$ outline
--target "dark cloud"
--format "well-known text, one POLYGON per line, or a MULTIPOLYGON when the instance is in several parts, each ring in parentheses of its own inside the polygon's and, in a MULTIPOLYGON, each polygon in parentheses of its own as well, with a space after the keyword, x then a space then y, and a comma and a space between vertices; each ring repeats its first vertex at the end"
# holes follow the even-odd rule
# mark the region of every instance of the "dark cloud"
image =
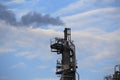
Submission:
POLYGON ((49 14, 45 15, 39 14, 41 13, 34 12, 30 12, 22 16, 19 22, 17 21, 14 13, 10 10, 9 10, 4 6, 0 4, 0 20, 2 20, 11 25, 18 26, 30 26, 30 25, 34 27, 34 26, 37 27, 48 25, 64 25, 64 23, 62 22, 63 21, 59 19, 61 18, 57 17, 55 18, 50 16, 49 14))
POLYGON ((51 15, 46 14, 48 15, 43 15, 39 13, 33 12, 29 12, 29 13, 21 17, 21 24, 24 25, 35 25, 39 26, 44 25, 50 25, 48 24, 55 25, 63 25, 63 22, 58 18, 60 17, 54 18, 49 16, 51 15))
POLYGON ((12 25, 15 25, 16 24, 16 20, 15 15, 12 11, 6 9, 6 7, 0 4, 0 20, 3 20, 8 23, 12 25))

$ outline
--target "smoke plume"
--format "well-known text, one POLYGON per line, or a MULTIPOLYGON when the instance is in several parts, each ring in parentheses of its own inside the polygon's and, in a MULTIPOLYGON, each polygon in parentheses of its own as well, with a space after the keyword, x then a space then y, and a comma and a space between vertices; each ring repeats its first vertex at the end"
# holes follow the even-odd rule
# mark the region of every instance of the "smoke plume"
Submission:
POLYGON ((34 27, 34 26, 37 27, 49 25, 64 25, 64 23, 62 22, 63 21, 59 19, 61 18, 57 17, 55 18, 50 16, 49 14, 43 15, 40 13, 34 12, 30 12, 22 16, 19 22, 17 21, 14 13, 10 10, 9 10, 4 6, 0 4, 0 20, 2 20, 11 25, 18 26, 30 26, 30 25, 34 27))
POLYGON ((6 9, 6 7, 0 4, 0 20, 3 20, 8 23, 12 25, 15 25, 16 24, 16 20, 15 15, 12 11, 6 9))
POLYGON ((49 17, 51 16, 49 15, 43 15, 39 13, 33 12, 29 12, 29 13, 23 16, 22 16, 21 20, 21 24, 24 25, 31 25, 32 24, 40 26, 38 25, 42 26, 40 25, 50 25, 48 24, 55 25, 63 25, 63 22, 58 18, 60 17, 56 18, 49 17))

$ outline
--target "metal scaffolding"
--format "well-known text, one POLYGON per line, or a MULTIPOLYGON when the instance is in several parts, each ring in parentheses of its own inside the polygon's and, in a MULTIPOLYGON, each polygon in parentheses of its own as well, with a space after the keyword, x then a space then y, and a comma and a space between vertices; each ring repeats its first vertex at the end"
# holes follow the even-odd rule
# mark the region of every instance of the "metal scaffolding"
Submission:
POLYGON ((116 65, 114 68, 114 74, 105 76, 104 79, 105 80, 120 80, 120 65, 116 65))
POLYGON ((71 29, 69 28, 65 28, 64 33, 64 38, 55 38, 52 40, 51 41, 51 46, 50 44, 51 50, 51 52, 57 52, 58 55, 61 54, 61 59, 60 57, 57 61, 56 70, 56 74, 61 76, 60 80, 76 80, 76 67, 77 69, 76 62, 75 47, 75 46, 71 40, 71 29))

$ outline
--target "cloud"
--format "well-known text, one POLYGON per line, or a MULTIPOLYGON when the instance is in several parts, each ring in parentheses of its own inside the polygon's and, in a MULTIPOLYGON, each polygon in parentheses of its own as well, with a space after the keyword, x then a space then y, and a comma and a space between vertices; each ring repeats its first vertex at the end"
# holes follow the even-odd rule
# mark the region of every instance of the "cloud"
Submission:
POLYGON ((84 31, 72 32, 73 36, 72 34, 74 40, 75 40, 76 49, 76 53, 78 62, 76 63, 78 63, 78 67, 83 68, 81 69, 85 68, 84 69, 88 68, 90 69, 92 67, 100 65, 111 64, 117 64, 120 62, 119 59, 120 54, 119 56, 120 50, 118 49, 120 46, 119 47, 120 43, 120 39, 118 34, 120 34, 120 30, 117 30, 113 32, 108 33, 110 32, 97 31, 93 30, 91 31, 93 32, 89 31, 84 31), (100 64, 97 63, 99 62, 100 64))
POLYGON ((77 1, 72 3, 61 9, 54 13, 54 15, 62 16, 71 15, 78 13, 86 12, 87 11, 101 8, 102 5, 102 8, 107 8, 111 6, 111 7, 116 6, 118 6, 120 2, 119 0, 100 0, 102 1, 94 0, 77 0, 77 1))
POLYGON ((0 45, 1 49, 0 50, 2 53, 2 55, 7 53, 11 53, 15 54, 16 57, 24 57, 28 59, 35 59, 46 60, 50 60, 54 58, 52 57, 56 57, 55 56, 54 54, 50 54, 50 39, 56 36, 61 36, 61 32, 57 32, 51 29, 50 31, 50 29, 46 30, 45 29, 37 28, 33 29, 33 28, 20 27, 16 27, 6 24, 3 22, 4 23, 0 23, 0 44, 3 44, 1 45, 0 45))
POLYGON ((4 20, 7 24, 8 23, 12 25, 15 25, 16 24, 16 20, 15 15, 12 11, 6 9, 6 7, 0 4, 0 20, 4 20))
POLYGON ((69 25, 70 27, 78 30, 79 29, 83 30, 86 29, 94 28, 103 30, 107 31, 111 31, 113 30, 113 31, 117 29, 118 29, 120 24, 119 25, 120 14, 119 16, 120 12, 120 8, 110 7, 112 8, 103 8, 89 11, 82 13, 75 14, 71 16, 67 16, 62 18, 62 20, 67 24, 65 25, 69 25))
POLYGON ((75 11, 79 8, 83 6, 82 0, 79 0, 71 4, 66 7, 59 10, 55 13, 53 14, 56 15, 64 15, 65 14, 74 12, 75 11), (74 11, 73 11, 73 10, 74 10, 74 11))
POLYGON ((0 20, 4 21, 9 24, 12 25, 21 27, 19 26, 28 26, 39 27, 49 25, 64 25, 64 22, 63 24, 62 19, 61 21, 59 17, 57 17, 55 18, 50 16, 49 14, 45 15, 39 14, 41 13, 34 12, 30 12, 26 14, 21 17, 20 21, 17 21, 16 18, 15 14, 10 10, 9 10, 4 6, 0 4, 0 20))
MULTIPOLYGON (((120 30, 118 29, 114 31, 110 32, 108 32, 98 29, 94 28, 90 28, 90 29, 83 30, 77 29, 79 30, 72 30, 72 40, 76 41, 75 42, 77 59, 78 67, 78 72, 80 69, 80 73, 82 74, 81 70, 84 70, 89 68, 89 70, 92 70, 95 66, 95 69, 90 73, 96 73, 97 67, 101 65, 104 65, 100 68, 98 69, 103 70, 101 69, 108 66, 105 64, 116 64, 120 62, 119 55, 120 50, 118 49, 119 47, 120 42, 119 34, 120 30)), ((52 53, 51 55, 50 48, 50 38, 56 37, 63 37, 63 32, 61 31, 56 31, 52 29, 31 28, 21 27, 15 27, 10 25, 3 22, 4 23, 0 23, 0 43, 1 45, 0 46, 4 48, 4 50, 7 49, 15 49, 16 51, 13 55, 18 58, 24 58, 32 61, 36 60, 45 61, 55 61, 56 59, 56 54, 52 53)), ((32 80, 47 80, 51 79, 55 80, 52 78, 36 78, 32 80)), ((13 68, 20 68, 20 67, 15 66, 18 64, 15 64, 13 68)), ((20 65, 25 65, 24 64, 24 62, 20 62, 19 66, 20 65)), ((45 66, 41 66, 40 68, 46 68, 45 66)), ((21 66, 21 68, 25 68, 23 67, 21 66)), ((5 53, 1 54, 4 55, 4 54, 5 53)), ((50 64, 53 66, 51 63, 50 64)), ((109 70, 104 70, 107 71, 109 70)), ((72 29, 74 29, 73 27, 72 29)))
POLYGON ((9 49, 11 48, 6 49, 8 48, 2 48, 1 46, 0 50, 0 54, 11 53, 17 51, 14 49, 9 49))
POLYGON ((120 52, 120 50, 118 49, 120 42, 119 33, 120 35, 120 30, 119 25, 120 27, 119 21, 120 17, 119 13, 120 8, 115 7, 111 7, 109 8, 101 8, 93 10, 88 11, 86 12, 74 14, 75 15, 65 16, 61 19, 64 21, 65 21, 66 25, 70 25, 68 26, 75 30, 72 33, 72 35, 75 41, 77 49, 76 48, 77 57, 79 58, 78 62, 78 66, 83 69, 84 68, 89 68, 89 69, 95 66, 101 65, 105 65, 106 63, 104 60, 109 61, 107 64, 118 64, 120 62, 118 57, 120 52), (100 62, 103 64, 98 64, 96 63, 100 62))
MULTIPOLYGON (((119 57, 120 49, 119 51, 120 40, 119 33, 120 35, 120 30, 118 26, 119 25, 119 8, 101 8, 103 9, 99 9, 90 11, 83 13, 76 14, 72 16, 68 16, 61 18, 68 24, 69 24, 72 29, 72 38, 75 42, 76 48, 76 52, 78 63, 79 70, 84 69, 88 69, 88 68, 92 70, 95 66, 97 67, 102 65, 102 67, 98 69, 105 71, 101 68, 107 67, 109 66, 105 64, 115 65, 113 64, 118 64, 120 61, 119 57), (111 26, 101 26, 102 23, 110 24, 111 26), (118 25, 111 24, 112 21, 113 23, 118 24, 118 25), (104 22, 109 20, 111 20, 111 22, 104 22), (117 28, 116 27, 113 31, 113 27, 116 26, 117 28), (96 24, 98 26, 92 25, 96 23, 96 24), (110 31, 107 29, 112 29, 112 31, 110 31), (106 27, 107 27, 105 31, 104 28, 106 27), (81 27, 83 28, 85 29, 81 29, 81 27), (99 21, 97 22, 94 21, 99 21)), ((5 49, 9 51, 11 49, 16 51, 15 53, 13 50, 14 55, 18 58, 23 57, 31 60, 35 59, 39 59, 45 61, 45 60, 49 61, 54 59, 55 61, 55 54, 50 54, 50 38, 57 37, 55 36, 63 37, 62 35, 63 33, 55 29, 54 31, 51 26, 51 29, 33 28, 28 28, 27 29, 28 25, 24 27, 17 27, 7 24, 3 21, 4 22, 0 22, 0 43, 2 48, 1 49, 5 50, 5 49)), ((96 67, 94 71, 93 69, 93 73, 96 72, 97 68, 96 67)), ((45 68, 45 66, 41 66, 40 68, 45 68)), ((38 78, 36 78, 36 80, 41 80, 38 78)), ((4 55, 4 52, 1 54, 4 55)), ((32 14, 34 13, 29 13, 32 14)), ((109 70, 104 70, 107 71, 109 70)))
POLYGON ((50 67, 47 66, 41 65, 36 67, 39 69, 48 69, 50 67))
POLYGON ((95 0, 77 0, 77 1, 72 3, 61 9, 56 12, 55 15, 68 15, 76 13, 80 11, 81 9, 82 11, 84 7, 85 8, 89 6, 90 8, 90 4, 92 6, 91 4, 93 4, 97 1, 95 0))
POLYGON ((99 69, 94 69, 90 71, 96 73, 104 72, 108 72, 109 75, 111 72, 114 73, 113 65, 106 65, 106 66, 98 70, 99 69))
POLYGON ((26 66, 27 65, 23 62, 19 62, 21 63, 18 63, 12 66, 12 68, 25 68, 26 66))
MULTIPOLYGON (((2 54, 6 53, 4 52, 3 51, 5 50, 9 52, 7 53, 11 52, 15 53, 15 56, 18 57, 24 57, 28 59, 33 59, 50 60, 52 59, 56 56, 53 54, 49 54, 50 52, 50 39, 56 37, 56 36, 63 37, 62 34, 64 33, 49 29, 47 30, 39 28, 35 29, 29 28, 20 28, 14 27, 10 25, 8 25, 4 23, 0 23, 0 34, 1 40, 0 38, 0 43, 2 43, 1 47, 3 53, 2 54), (4 37, 3 35, 4 33, 4 37)), ((116 57, 114 60, 116 59, 117 63, 119 61, 117 57, 120 55, 118 53, 120 52, 118 48, 119 48, 120 41, 119 34, 120 30, 119 29, 114 31, 115 32, 106 32, 102 30, 98 29, 90 28, 92 29, 83 30, 79 30, 79 29, 76 31, 73 30, 72 33, 72 37, 75 42, 76 46, 76 50, 77 50, 78 57, 81 56, 82 53, 85 53, 84 55, 85 55, 87 59, 89 56, 89 60, 95 60, 99 61, 104 59, 107 58, 111 58, 116 57), (80 51, 81 53, 79 53, 80 51)), ((82 59, 86 62, 87 61, 83 59, 84 57, 80 59, 82 59)))
MULTIPOLYGON (((4 55, 5 53, 5 57, 8 53, 12 53, 13 57, 17 57, 15 59, 25 59, 32 61, 36 60, 35 61, 35 64, 39 64, 36 61, 37 60, 41 61, 39 62, 40 64, 45 61, 45 64, 51 64, 48 66, 41 65, 36 67, 33 65, 36 68, 43 69, 45 70, 49 68, 47 67, 53 68, 53 64, 49 62, 53 62, 57 59, 56 54, 50 54, 50 38, 56 37, 63 37, 63 32, 61 31, 65 27, 61 27, 59 28, 58 26, 54 27, 50 27, 49 29, 43 29, 39 26, 54 25, 61 24, 59 22, 64 21, 65 22, 67 23, 68 27, 72 27, 72 41, 73 39, 76 47, 76 50, 78 70, 82 75, 82 72, 87 72, 88 74, 85 73, 86 77, 88 75, 95 74, 93 73, 99 72, 100 74, 106 72, 110 72, 113 66, 112 65, 118 64, 120 61, 120 54, 119 56, 120 51, 119 46, 120 48, 120 40, 119 33, 120 35, 119 21, 120 17, 119 12, 120 8, 119 7, 115 8, 116 7, 105 8, 101 8, 93 10, 90 10, 86 12, 80 13, 75 14, 76 12, 71 16, 64 16, 61 21, 59 21, 61 19, 57 18, 54 18, 49 15, 43 15, 39 13, 35 12, 30 12, 27 14, 21 16, 20 21, 17 21, 14 13, 7 9, 6 9, 2 9, 6 7, 2 6, 1 10, 2 10, 12 17, 9 20, 16 19, 12 21, 14 22, 8 22, 10 21, 6 19, 9 17, 3 16, 2 20, 0 17, 0 55, 4 55), (22 25, 24 27, 18 27, 18 25, 22 25), (35 27, 38 26, 41 28, 32 28, 35 27), (49 22, 49 19, 53 21, 54 22, 49 22), (57 22, 54 24, 55 20, 56 21, 58 20, 58 24, 57 22), (91 74, 89 74, 89 71, 91 71, 91 74)), ((68 14, 75 11, 81 7, 84 6, 86 0, 84 0, 83 5, 81 5, 78 3, 74 4, 74 6, 72 5, 65 10, 63 10, 63 14, 61 11, 60 15, 67 14, 68 14)), ((23 62, 19 62, 21 63, 13 64, 12 69, 26 68, 28 66, 23 62)), ((35 78, 32 80, 58 80, 60 79, 52 78, 41 78, 37 77, 39 78, 35 78)), ((103 0, 106 1, 113 1, 111 0, 103 0)), ((91 78, 88 76, 89 80, 91 78)), ((96 0, 91 0, 94 1, 96 0)))
POLYGON ((22 3, 26 2, 24 1, 26 0, 12 0, 6 3, 7 5, 11 4, 15 4, 18 3, 16 4, 22 3))
POLYGON ((57 78, 34 78, 36 79, 32 79, 35 80, 60 80, 57 78))
POLYGON ((40 55, 35 53, 30 53, 29 51, 27 52, 21 52, 16 54, 17 57, 25 57, 29 59, 33 59, 38 57, 40 55))
POLYGON ((1 3, 7 6, 17 4, 22 4, 26 2, 26 0, 13 0, 7 1, 1 0, 0 3, 1 3))
POLYGON ((60 17, 54 18, 50 17, 50 15, 43 15, 35 12, 31 12, 27 14, 23 16, 22 16, 21 20, 21 24, 24 25, 28 26, 32 24, 38 26, 46 25, 45 26, 47 25, 51 25, 49 24, 54 25, 63 25, 64 23, 58 18, 60 17))

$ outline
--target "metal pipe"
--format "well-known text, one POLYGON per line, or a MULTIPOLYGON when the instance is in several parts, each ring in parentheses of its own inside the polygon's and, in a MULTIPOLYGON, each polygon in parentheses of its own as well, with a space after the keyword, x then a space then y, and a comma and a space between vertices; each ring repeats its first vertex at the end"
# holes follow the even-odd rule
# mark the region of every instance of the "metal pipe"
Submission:
POLYGON ((76 72, 78 76, 78 80, 80 80, 80 76, 78 72, 76 72))
POLYGON ((114 70, 115 71, 117 71, 117 66, 119 71, 120 71, 120 65, 115 65, 114 70))

